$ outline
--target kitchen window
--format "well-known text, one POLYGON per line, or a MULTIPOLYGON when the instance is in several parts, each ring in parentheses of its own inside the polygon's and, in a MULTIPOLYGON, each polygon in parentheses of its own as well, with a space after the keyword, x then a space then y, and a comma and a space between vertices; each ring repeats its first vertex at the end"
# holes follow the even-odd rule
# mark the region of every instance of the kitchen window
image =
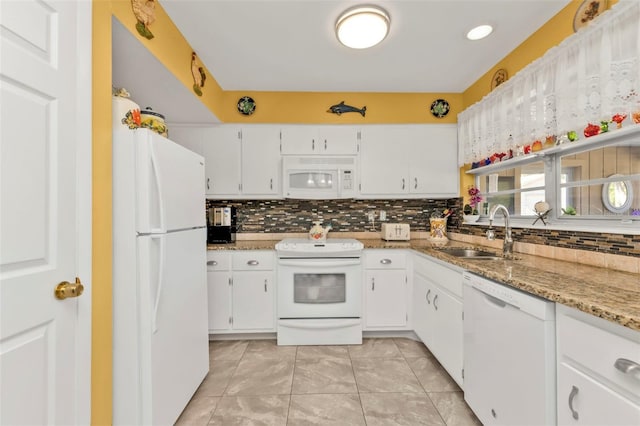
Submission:
POLYGON ((575 142, 567 142, 544 150, 468 171, 475 176, 476 184, 485 197, 479 213, 486 216, 492 206, 499 203, 505 205, 517 223, 519 218, 523 226, 531 225, 536 216, 534 205, 539 201, 547 201, 551 209, 547 217, 559 229, 585 225, 586 226, 601 225, 608 228, 637 229, 640 221, 640 126, 629 124, 627 128, 618 129, 589 138, 582 138, 575 142))

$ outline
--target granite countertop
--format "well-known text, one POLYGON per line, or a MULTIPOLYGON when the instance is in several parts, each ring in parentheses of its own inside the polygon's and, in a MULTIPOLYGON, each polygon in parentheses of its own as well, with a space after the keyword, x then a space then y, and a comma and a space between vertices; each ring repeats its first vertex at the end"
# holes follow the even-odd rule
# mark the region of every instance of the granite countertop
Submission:
MULTIPOLYGON (((455 257, 435 248, 425 239, 413 240, 406 242, 389 242, 377 239, 360 239, 366 249, 412 249, 432 257, 460 267, 471 272, 532 294, 582 311, 622 325, 640 332, 640 274, 636 274, 536 256, 517 253, 515 260, 473 260, 455 257)), ((258 240, 254 241, 241 241, 231 244, 208 245, 209 250, 241 250, 274 249, 278 240, 258 240)), ((449 247, 478 247, 471 244, 451 241, 449 247)), ((483 250, 496 251, 482 246, 483 250)))

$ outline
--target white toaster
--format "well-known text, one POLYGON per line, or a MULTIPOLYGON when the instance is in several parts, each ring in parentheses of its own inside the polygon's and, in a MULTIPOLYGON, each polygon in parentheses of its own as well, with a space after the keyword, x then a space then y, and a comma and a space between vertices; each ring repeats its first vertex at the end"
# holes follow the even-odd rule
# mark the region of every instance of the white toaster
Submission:
POLYGON ((382 239, 389 241, 406 241, 410 240, 410 224, 394 223, 383 223, 381 226, 381 235, 382 239))

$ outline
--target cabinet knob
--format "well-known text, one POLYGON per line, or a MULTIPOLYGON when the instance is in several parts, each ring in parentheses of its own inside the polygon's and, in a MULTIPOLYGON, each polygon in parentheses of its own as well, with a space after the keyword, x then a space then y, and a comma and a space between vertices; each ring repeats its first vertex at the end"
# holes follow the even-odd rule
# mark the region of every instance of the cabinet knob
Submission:
POLYGON ((372 280, 372 286, 371 288, 373 292, 375 289, 375 278, 372 277, 371 282, 372 280))
POLYGON ((438 295, 436 294, 433 300, 433 303, 435 310, 438 310, 437 304, 436 304, 438 297, 438 295))
POLYGON ((210 178, 207 178, 206 185, 208 191, 210 188, 210 178))
POLYGON ((569 395, 568 402, 569 408, 572 414, 573 419, 578 420, 579 418, 579 414, 573 407, 573 402, 574 398, 578 395, 579 390, 576 386, 572 386, 572 389, 569 395))
POLYGON ((315 141, 316 140, 312 139, 312 150, 315 150, 315 141))
POLYGON ((324 149, 326 152, 327 148, 327 141, 325 138, 324 143, 324 149))
POLYGON ((247 265, 252 266, 254 266, 259 265, 259 261, 255 260, 249 260, 248 262, 247 260, 247 265))
POLYGON ((430 301, 429 296, 431 292, 431 290, 429 289, 426 294, 426 299, 429 305, 430 303, 431 305, 431 299, 430 301))
POLYGON ((405 188, 405 180, 406 179, 402 178, 402 190, 406 189, 405 188))
POLYGON ((218 262, 214 260, 210 260, 212 261, 207 261, 207 265, 211 266, 215 266, 218 265, 218 262))
POLYGON ((265 279, 264 282, 264 291, 266 294, 267 290, 267 279, 265 279))
POLYGON ((386 259, 381 259, 380 262, 381 264, 386 265, 390 264, 393 262, 389 259, 385 258, 386 259))
POLYGON ((273 187, 273 178, 271 178, 270 181, 270 188, 272 191, 273 187))
POLYGON ((414 189, 417 189, 418 185, 418 181, 417 177, 415 178, 414 179, 414 189))

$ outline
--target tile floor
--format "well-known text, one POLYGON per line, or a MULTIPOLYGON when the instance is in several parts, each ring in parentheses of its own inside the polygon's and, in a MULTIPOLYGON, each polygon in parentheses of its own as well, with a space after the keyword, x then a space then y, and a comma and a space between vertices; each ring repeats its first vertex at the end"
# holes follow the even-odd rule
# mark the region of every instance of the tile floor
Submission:
POLYGON ((274 340, 210 342, 210 372, 178 420, 177 425, 365 425, 373 426, 392 425, 481 425, 464 401, 462 392, 423 344, 407 339, 364 339, 363 345, 337 346, 277 346, 274 340))

